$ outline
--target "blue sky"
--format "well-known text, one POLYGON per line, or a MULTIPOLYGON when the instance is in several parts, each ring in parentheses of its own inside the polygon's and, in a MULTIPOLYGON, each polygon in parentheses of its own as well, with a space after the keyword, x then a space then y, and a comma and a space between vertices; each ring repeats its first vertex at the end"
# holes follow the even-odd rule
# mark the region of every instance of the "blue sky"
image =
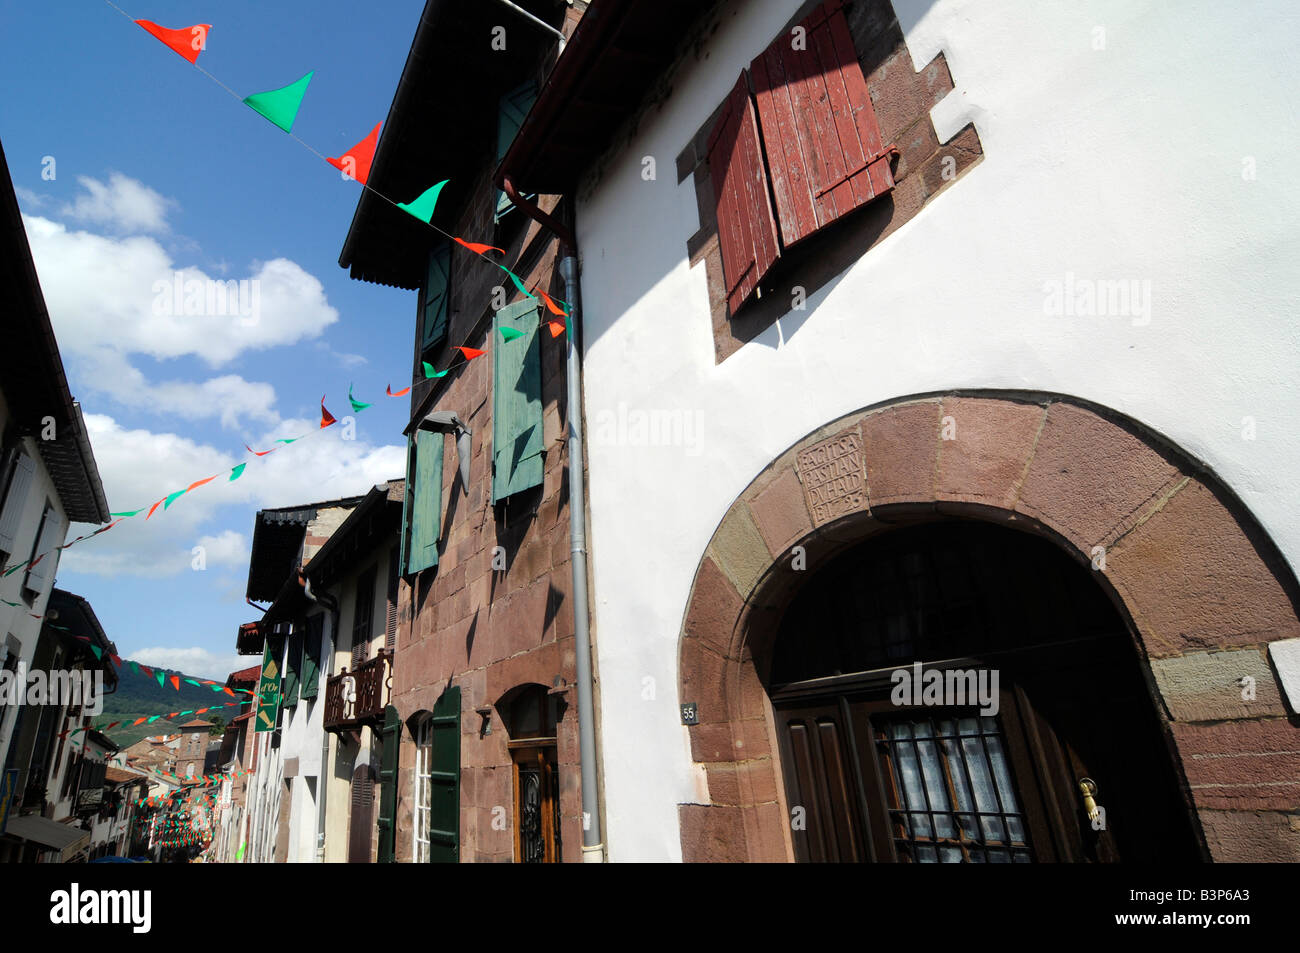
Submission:
MULTIPOLYGON (((0 58, 0 131, 73 394, 81 401, 112 510, 130 510, 245 460, 250 464, 239 483, 201 487, 146 523, 138 517, 62 554, 57 585, 87 597, 122 655, 215 678, 243 663, 232 652, 236 625, 257 616, 242 600, 255 510, 363 492, 373 483, 401 475, 407 400, 386 398, 384 385, 407 386, 416 295, 354 281, 336 263, 360 189, 101 0, 41 4, 0 0, 5 55, 0 58), (259 305, 255 320, 235 315, 160 313, 160 301, 178 269, 184 281, 258 279, 259 305), (339 426, 256 461, 242 447, 315 430, 321 393, 335 417, 345 417, 349 382, 374 407, 357 416, 353 441, 339 426), (207 569, 193 570, 193 547, 202 545, 207 569), (42 176, 52 156, 54 179, 42 176)), ((213 24, 199 64, 241 95, 278 88, 316 70, 292 131, 325 155, 341 155, 385 117, 425 0, 386 0, 382 3, 122 0, 123 11, 168 27, 213 24)))

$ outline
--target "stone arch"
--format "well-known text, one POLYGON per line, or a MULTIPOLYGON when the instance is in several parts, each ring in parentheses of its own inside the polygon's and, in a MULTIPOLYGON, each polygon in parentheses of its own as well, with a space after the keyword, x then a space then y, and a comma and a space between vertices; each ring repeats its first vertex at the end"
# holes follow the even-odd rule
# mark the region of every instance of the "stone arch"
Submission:
POLYGON ((735 500, 716 530, 696 570, 679 640, 679 700, 698 707, 698 723, 689 729, 692 759, 707 777, 708 801, 679 805, 683 858, 688 860, 786 860, 792 857, 774 725, 765 687, 767 650, 801 576, 790 567, 798 555, 812 571, 846 548, 891 525, 940 516, 996 521, 1049 538, 1084 566, 1089 565, 1130 628, 1211 856, 1215 860, 1300 860, 1300 832, 1290 823, 1300 804, 1300 719, 1287 708, 1268 658, 1268 642, 1300 637, 1300 587, 1292 570, 1245 506, 1205 467, 1152 431, 1111 411, 1068 396, 1014 392, 961 392, 904 398, 850 413, 810 433, 770 463, 735 500), (851 462, 818 474, 837 451, 851 462), (1253 678, 1257 696, 1244 701, 1239 683, 1253 678))

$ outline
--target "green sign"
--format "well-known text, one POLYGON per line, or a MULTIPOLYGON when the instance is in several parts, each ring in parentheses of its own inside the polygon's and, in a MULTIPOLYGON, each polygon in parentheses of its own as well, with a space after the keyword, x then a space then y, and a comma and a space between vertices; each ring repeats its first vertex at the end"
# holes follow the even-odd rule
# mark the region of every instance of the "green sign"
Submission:
POLYGON ((280 701, 280 672, 272 651, 272 640, 269 636, 266 641, 266 645, 258 689, 255 722, 255 732, 273 731, 276 726, 280 701))

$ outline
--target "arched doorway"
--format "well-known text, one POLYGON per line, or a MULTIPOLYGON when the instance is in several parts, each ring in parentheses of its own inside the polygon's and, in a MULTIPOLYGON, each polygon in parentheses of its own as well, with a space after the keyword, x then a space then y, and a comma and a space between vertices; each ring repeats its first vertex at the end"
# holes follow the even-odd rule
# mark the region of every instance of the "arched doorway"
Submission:
POLYGON ((537 683, 514 689, 497 702, 496 707, 504 722, 509 736, 507 744, 512 764, 512 783, 514 818, 514 860, 518 863, 559 863, 562 856, 560 812, 560 783, 557 756, 557 725, 563 714, 561 698, 537 683))
POLYGON ((892 529, 846 551, 808 579, 789 604, 773 646, 769 681, 796 859, 806 861, 977 862, 1197 860, 1197 840, 1133 645, 1122 620, 1089 572, 1045 540, 990 523, 947 520, 892 529))
MULTIPOLYGON (((1098 683, 1066 713, 1051 713, 1052 692, 1025 689, 1027 699, 1052 727, 1076 718, 1075 732, 1104 737, 1111 730, 1127 745, 1136 725, 1155 720, 1176 779, 1175 798, 1121 807, 1132 785, 1099 778, 1095 799, 1115 832, 1144 814, 1159 826, 1172 811, 1191 816, 1193 851, 1216 861, 1293 860, 1294 764, 1300 720, 1284 702, 1269 657, 1274 643, 1300 637, 1300 583, 1274 543, 1240 500, 1206 468, 1161 436, 1111 410, 1060 394, 992 393, 912 396, 852 412, 807 434, 771 461, 729 505, 700 558, 683 614, 678 654, 678 696, 687 724, 695 790, 678 804, 682 857, 686 861, 795 860, 799 804, 790 804, 776 706, 794 674, 772 678, 782 626, 810 579, 853 548, 927 522, 953 520, 1004 527, 1047 546, 1021 565, 1063 557, 1105 597, 1123 626, 1131 652, 1106 669, 1091 668, 1098 683), (1134 676, 1142 684, 1149 718, 1095 731, 1111 719, 1104 701, 1112 691, 1131 694, 1134 676)), ((1126 833, 1117 856, 1143 856, 1142 837, 1162 843, 1153 831, 1126 833)), ((1043 843, 1060 845, 1065 817, 1043 843)), ((1058 847, 1062 859, 1088 854, 1058 847)), ((1058 681, 1073 678, 1068 661, 1058 681)), ((872 830, 863 811, 863 840, 872 830)), ((1012 605, 1035 602, 1017 594, 1012 605)), ((863 748, 848 751, 862 764, 863 748)))

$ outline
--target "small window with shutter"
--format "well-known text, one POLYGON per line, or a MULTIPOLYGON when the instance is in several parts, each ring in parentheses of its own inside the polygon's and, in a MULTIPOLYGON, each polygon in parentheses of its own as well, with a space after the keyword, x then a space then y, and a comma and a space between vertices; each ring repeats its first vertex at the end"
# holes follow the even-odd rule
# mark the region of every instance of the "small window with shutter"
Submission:
POLYGON ((282 707, 291 707, 297 705, 302 664, 304 641, 304 633, 300 630, 296 630, 287 638, 284 666, 284 675, 282 683, 282 707))
POLYGON ((493 388, 493 461, 492 500, 493 504, 516 493, 541 484, 544 476, 543 455, 544 450, 540 344, 537 334, 540 321, 538 300, 529 298, 495 312, 494 332, 509 328, 520 333, 507 342, 497 333, 493 334, 494 381, 493 388))
POLYGON ((800 30, 782 35, 749 65, 784 246, 788 247, 891 189, 890 150, 884 148, 875 112, 842 8, 842 0, 827 0, 799 24, 800 30))
POLYGON ((7 557, 17 550, 17 535, 30 488, 34 477, 35 465, 33 459, 18 449, 14 454, 12 460, 6 462, 9 469, 3 499, 3 504, 0 508, 0 564, 7 562, 7 557))
POLYGON ((757 123, 746 72, 742 71, 717 120, 708 141, 708 162, 714 190, 716 218, 729 312, 734 314, 756 290, 761 280, 779 255, 776 229, 767 184, 757 123))
POLYGON ((369 650, 369 643, 372 633, 376 579, 376 568, 372 565, 359 577, 355 593, 353 612, 352 643, 352 664, 353 670, 368 658, 369 650))
POLYGON ((397 639, 397 609, 400 556, 399 547, 394 546, 389 553, 386 607, 385 636, 385 649, 390 652, 395 652, 397 639))
POLYGON ((712 125, 705 156, 712 187, 728 314, 733 315, 762 288, 762 282, 787 249, 894 188, 890 160, 897 150, 884 145, 865 79, 842 8, 844 0, 826 0, 791 31, 782 33, 740 76, 712 125))
POLYGON ((306 631, 303 645, 302 666, 299 694, 304 699, 317 697, 319 687, 320 659, 322 648, 324 615, 319 613, 308 617, 306 631))
POLYGON ((47 501, 24 578, 24 593, 34 598, 44 592, 53 582, 60 553, 55 547, 61 544, 63 533, 63 522, 52 503, 47 501))
POLYGON ((421 314, 419 324, 421 335, 420 353, 424 359, 445 340, 448 330, 450 291, 450 245, 442 241, 430 252, 426 277, 420 300, 421 314))
MULTIPOLYGON (((499 105, 497 147, 497 159, 498 163, 503 159, 517 135, 524 121, 537 98, 538 90, 536 82, 529 81, 502 96, 499 105)), ((511 211, 513 205, 504 192, 499 192, 494 221, 498 223, 511 211)), ((534 195, 524 195, 525 198, 532 199, 534 195)))
POLYGON ((408 468, 403 507, 403 522, 401 563, 405 574, 412 575, 437 564, 440 531, 443 454, 445 440, 442 434, 418 429, 408 439, 408 468))

